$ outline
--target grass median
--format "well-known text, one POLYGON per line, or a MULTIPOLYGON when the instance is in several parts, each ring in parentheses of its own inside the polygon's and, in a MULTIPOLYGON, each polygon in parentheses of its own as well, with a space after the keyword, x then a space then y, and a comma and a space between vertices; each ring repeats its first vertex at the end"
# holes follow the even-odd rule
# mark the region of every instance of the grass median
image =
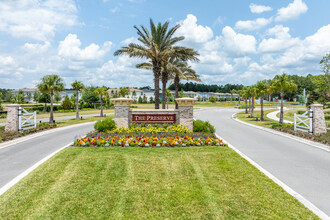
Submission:
POLYGON ((0 219, 7 219, 115 219, 119 218, 128 219, 256 219, 318 219, 315 215, 231 149, 222 147, 157 148, 123 148, 119 147, 103 148, 67 148, 59 153, 39 167, 0 197, 0 219))

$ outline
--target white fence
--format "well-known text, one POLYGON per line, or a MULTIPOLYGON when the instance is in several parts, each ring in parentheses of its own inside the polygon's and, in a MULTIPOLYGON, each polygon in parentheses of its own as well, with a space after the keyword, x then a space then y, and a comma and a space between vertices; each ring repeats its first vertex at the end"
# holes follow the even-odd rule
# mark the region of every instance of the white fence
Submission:
POLYGON ((295 132, 296 130, 310 133, 311 134, 313 133, 312 124, 313 115, 313 111, 309 110, 304 113, 305 114, 299 115, 295 113, 294 116, 294 128, 295 132))
POLYGON ((26 130, 34 128, 36 128, 37 124, 36 119, 37 121, 36 112, 35 110, 33 113, 30 113, 23 108, 21 107, 20 106, 18 110, 19 122, 19 131, 26 130))

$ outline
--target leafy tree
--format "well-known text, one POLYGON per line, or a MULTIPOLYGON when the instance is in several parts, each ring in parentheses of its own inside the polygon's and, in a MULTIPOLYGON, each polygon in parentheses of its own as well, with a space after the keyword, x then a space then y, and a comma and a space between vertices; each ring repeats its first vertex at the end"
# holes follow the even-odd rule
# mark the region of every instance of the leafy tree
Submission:
POLYGON ((307 95, 307 99, 306 106, 307 109, 310 109, 311 105, 314 103, 314 99, 312 94, 311 93, 307 95))
POLYGON ((64 110, 68 110, 71 109, 72 105, 72 103, 69 97, 68 96, 67 94, 62 102, 62 106, 64 110))
POLYGON ((182 88, 181 90, 178 94, 178 98, 183 98, 184 96, 184 90, 182 88))
POLYGON ((14 96, 11 90, 8 90, 5 95, 5 101, 7 102, 11 102, 13 100, 14 96))
POLYGON ((47 103, 50 103, 50 94, 48 93, 39 93, 38 99, 38 103, 44 103, 44 107, 43 111, 46 111, 47 103))
POLYGON ((60 102, 62 98, 59 92, 56 92, 54 95, 54 100, 57 104, 58 103, 60 102))
POLYGON ((233 94, 238 92, 236 91, 238 90, 233 89, 231 91, 230 89, 231 99, 231 104, 232 102, 233 94))
POLYGON ((146 95, 144 93, 143 98, 143 103, 147 103, 148 101, 146 95))
POLYGON ((109 96, 109 94, 106 88, 104 87, 97 87, 94 92, 96 96, 97 94, 99 97, 101 106, 100 117, 103 117, 103 101, 104 97, 109 96))
POLYGON ((51 124, 52 124, 54 120, 53 113, 53 103, 54 93, 63 91, 64 89, 64 84, 63 80, 60 76, 53 74, 51 75, 47 75, 42 78, 40 83, 37 86, 40 92, 45 93, 49 93, 50 95, 51 100, 50 119, 49 119, 51 124))
POLYGON ((98 95, 96 95, 94 91, 95 91, 96 87, 90 86, 85 88, 83 93, 82 94, 82 99, 84 102, 89 104, 89 106, 92 106, 94 103, 94 109, 95 107, 95 103, 99 101, 99 99, 98 95))
POLYGON ((76 120, 80 120, 79 113, 79 92, 82 92, 83 91, 85 87, 83 83, 80 81, 75 80, 71 85, 72 87, 76 92, 75 91, 76 97, 76 120))
POLYGON ((247 102, 247 101, 249 97, 249 93, 247 87, 243 88, 241 91, 241 95, 244 99, 245 103, 245 113, 247 114, 248 113, 247 102))
POLYGON ((152 96, 149 98, 149 103, 154 103, 154 100, 152 96))
POLYGON ((129 88, 127 87, 121 87, 119 91, 119 95, 122 97, 125 97, 129 95, 130 93, 129 88))
POLYGON ((214 96, 210 97, 209 101, 212 103, 215 103, 216 102, 216 98, 217 97, 214 96))
POLYGON ((142 104, 143 102, 143 100, 141 96, 139 96, 138 101, 139 104, 142 104))
POLYGON ((159 109, 159 80, 161 75, 162 69, 162 64, 166 59, 169 53, 174 50, 180 50, 180 47, 174 47, 174 44, 184 39, 182 36, 178 37, 173 36, 176 31, 181 25, 177 25, 169 29, 168 30, 169 22, 165 22, 164 24, 158 23, 158 25, 155 25, 151 18, 150 20, 150 32, 146 27, 141 24, 141 28, 134 26, 139 36, 138 40, 139 40, 141 44, 131 43, 126 47, 123 47, 114 53, 115 56, 125 54, 131 57, 146 58, 152 65, 152 70, 154 75, 155 101, 155 109, 159 109))
POLYGON ((33 101, 37 103, 39 103, 39 99, 41 94, 38 90, 35 90, 33 94, 33 101))
POLYGON ((261 114, 260 121, 264 121, 264 116, 263 105, 264 97, 267 93, 267 85, 265 81, 258 81, 256 85, 255 86, 256 90, 256 94, 260 99, 261 110, 261 114))
POLYGON ((135 100, 136 96, 136 92, 137 91, 133 90, 132 95, 133 100, 135 100))
POLYGON ((295 91, 297 90, 297 86, 292 79, 290 82, 288 79, 288 75, 284 73, 281 75, 276 75, 273 80, 272 85, 272 91, 281 93, 280 94, 281 100, 280 119, 279 123, 282 124, 283 124, 283 112, 284 98, 284 94, 287 92, 295 91))
POLYGON ((257 94, 257 90, 255 86, 253 86, 255 85, 251 86, 248 88, 252 104, 251 107, 251 112, 250 110, 251 114, 250 117, 253 118, 254 118, 254 110, 255 98, 257 94))

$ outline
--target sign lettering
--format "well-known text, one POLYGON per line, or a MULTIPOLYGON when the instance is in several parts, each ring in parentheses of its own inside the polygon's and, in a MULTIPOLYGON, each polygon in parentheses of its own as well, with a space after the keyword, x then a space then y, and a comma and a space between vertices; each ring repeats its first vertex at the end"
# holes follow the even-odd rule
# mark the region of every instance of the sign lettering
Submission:
POLYGON ((135 123, 176 123, 176 114, 132 114, 132 122, 135 123))

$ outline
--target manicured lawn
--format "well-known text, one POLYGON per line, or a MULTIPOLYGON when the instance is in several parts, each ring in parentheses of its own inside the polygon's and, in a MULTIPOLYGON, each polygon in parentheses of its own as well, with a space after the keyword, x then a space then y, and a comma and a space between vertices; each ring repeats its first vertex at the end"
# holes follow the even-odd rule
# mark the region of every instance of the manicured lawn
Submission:
POLYGON ((217 147, 192 147, 188 148, 68 148, 62 151, 41 166, 0 197, 0 219, 116 219, 120 218, 125 219, 317 219, 317 217, 290 195, 229 148, 217 147))
POLYGON ((236 114, 237 118, 242 121, 256 125, 268 128, 271 128, 273 124, 278 124, 278 121, 273 120, 266 117, 267 114, 276 110, 273 109, 271 110, 264 110, 264 121, 260 121, 260 115, 261 115, 259 110, 255 110, 254 113, 255 118, 249 118, 250 114, 251 113, 245 114, 245 111, 240 112, 236 114), (257 117, 259 121, 256 121, 256 119, 257 117))
MULTIPOLYGON (((100 110, 96 109, 98 110, 83 110, 79 111, 80 116, 82 116, 92 114, 100 114, 100 110)), ((75 116, 76 114, 76 112, 54 112, 54 117, 72 116, 75 116)), ((39 119, 44 118, 48 118, 50 117, 50 113, 48 112, 46 113, 41 113, 37 114, 37 118, 39 119)), ((114 109, 104 109, 104 114, 110 113, 114 113, 114 109)), ((0 124, 2 122, 6 122, 6 118, 1 118, 0 120, 0 124)))

